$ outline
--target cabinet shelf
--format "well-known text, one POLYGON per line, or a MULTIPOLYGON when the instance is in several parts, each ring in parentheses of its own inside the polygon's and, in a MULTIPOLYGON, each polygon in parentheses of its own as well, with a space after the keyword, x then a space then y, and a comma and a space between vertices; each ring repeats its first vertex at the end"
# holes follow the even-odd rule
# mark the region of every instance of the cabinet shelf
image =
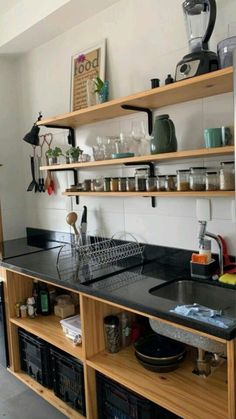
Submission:
POLYGON ((166 106, 225 93, 233 91, 233 66, 217 71, 181 81, 168 85, 138 93, 106 102, 102 104, 92 106, 76 111, 41 120, 37 125, 68 126, 75 128, 84 125, 123 116, 134 113, 134 110, 124 110, 121 105, 126 105, 156 109, 166 106))
POLYGON ((132 165, 132 163, 136 166, 139 162, 141 166, 144 162, 152 162, 157 163, 173 161, 185 159, 198 158, 204 158, 230 155, 234 153, 234 146, 224 146, 226 147, 208 148, 204 148, 193 150, 187 150, 183 151, 150 155, 134 157, 130 158, 114 159, 107 160, 86 162, 82 163, 64 164, 60 164, 40 167, 40 170, 57 170, 76 169, 97 168, 107 166, 114 166, 126 164, 132 165))
POLYGON ((62 195, 65 196, 88 196, 99 197, 97 196, 104 197, 170 197, 174 198, 183 197, 204 197, 208 198, 221 197, 235 197, 235 191, 197 191, 175 192, 83 192, 77 191, 79 192, 63 192, 62 195))
POLYGON ((71 408, 59 398, 55 395, 53 391, 44 387, 36 381, 26 374, 22 372, 14 372, 11 370, 9 370, 13 375, 44 399, 51 404, 69 418, 72 419, 85 419, 85 417, 78 412, 71 408))
POLYGON ((47 316, 39 316, 33 319, 27 318, 11 318, 10 322, 19 327, 31 333, 53 345, 73 356, 83 361, 82 346, 73 346, 73 344, 70 340, 66 338, 62 330, 61 326, 59 322, 59 318, 53 315, 47 316))
POLYGON ((187 358, 176 371, 166 374, 159 374, 148 371, 139 364, 135 357, 134 351, 132 347, 128 347, 116 354, 110 354, 104 351, 92 357, 87 363, 89 366, 122 384, 134 391, 182 417, 186 419, 220 419, 227 418, 227 404, 226 363, 219 368, 209 377, 205 379, 192 373, 193 367, 193 363, 187 358))

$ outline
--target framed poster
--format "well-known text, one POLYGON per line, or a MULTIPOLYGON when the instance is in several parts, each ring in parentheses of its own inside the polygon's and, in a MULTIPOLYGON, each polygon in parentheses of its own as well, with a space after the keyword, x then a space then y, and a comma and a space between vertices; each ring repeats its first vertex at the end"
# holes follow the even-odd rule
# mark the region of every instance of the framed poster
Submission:
POLYGON ((87 80, 92 79, 98 76, 103 80, 105 79, 105 57, 106 41, 105 39, 91 46, 88 49, 80 51, 72 57, 71 70, 71 99, 70 110, 75 111, 84 108, 88 107, 87 98, 87 80))

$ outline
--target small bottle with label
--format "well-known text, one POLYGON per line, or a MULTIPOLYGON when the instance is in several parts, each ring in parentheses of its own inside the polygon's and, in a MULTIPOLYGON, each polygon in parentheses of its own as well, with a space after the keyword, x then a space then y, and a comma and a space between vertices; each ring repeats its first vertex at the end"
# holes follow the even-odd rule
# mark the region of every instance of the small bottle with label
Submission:
POLYGON ((42 283, 40 286, 39 294, 40 300, 40 313, 43 315, 49 315, 50 313, 50 297, 48 288, 46 284, 42 283))
POLYGON ((27 300, 27 305, 28 317, 31 318, 35 318, 35 301, 34 297, 29 297, 27 300))
POLYGON ((211 240, 209 240, 205 239, 201 241, 199 249, 199 254, 208 256, 207 257, 207 263, 210 263, 212 258, 211 257, 211 240))

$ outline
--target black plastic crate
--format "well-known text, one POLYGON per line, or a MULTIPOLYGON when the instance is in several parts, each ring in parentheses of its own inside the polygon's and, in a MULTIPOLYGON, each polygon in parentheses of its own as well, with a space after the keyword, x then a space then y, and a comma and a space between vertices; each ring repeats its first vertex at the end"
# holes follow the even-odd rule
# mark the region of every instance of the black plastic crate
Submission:
POLYGON ((50 366, 50 354, 49 345, 44 341, 25 331, 18 329, 19 339, 20 358, 22 371, 26 372, 30 377, 34 379, 42 385, 48 388, 52 388, 52 384, 50 366))
POLYGON ((96 375, 97 385, 98 418, 101 419, 180 419, 179 417, 172 413, 148 400, 107 378, 98 372, 96 375))
POLYGON ((75 358, 55 348, 51 347, 50 352, 52 365, 53 387, 55 395, 61 399, 71 407, 78 411, 85 416, 86 415, 85 402, 84 379, 83 369, 83 365, 75 358))

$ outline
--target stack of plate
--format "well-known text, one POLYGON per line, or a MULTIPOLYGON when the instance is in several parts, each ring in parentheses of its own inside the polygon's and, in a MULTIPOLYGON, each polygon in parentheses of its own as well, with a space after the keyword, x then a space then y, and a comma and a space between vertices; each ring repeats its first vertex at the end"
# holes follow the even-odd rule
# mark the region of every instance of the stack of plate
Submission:
POLYGON ((181 343, 166 337, 159 335, 155 333, 152 333, 140 338, 135 344, 135 354, 138 360, 143 367, 154 372, 169 372, 174 370, 178 368, 180 363, 184 358, 186 352, 185 345, 181 343))

